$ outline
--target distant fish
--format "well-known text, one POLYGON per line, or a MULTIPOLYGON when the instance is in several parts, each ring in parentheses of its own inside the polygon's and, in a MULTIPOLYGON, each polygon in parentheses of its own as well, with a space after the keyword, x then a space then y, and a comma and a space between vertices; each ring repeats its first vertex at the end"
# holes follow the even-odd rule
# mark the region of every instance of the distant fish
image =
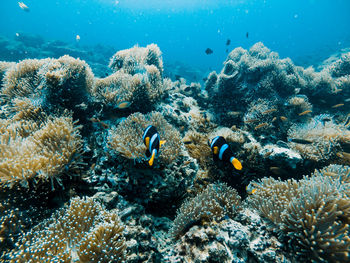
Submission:
POLYGON ((305 111, 300 113, 297 115, 302 116, 306 115, 313 112, 311 110, 307 110, 305 111))
POLYGON ((240 161, 233 156, 233 153, 223 136, 217 136, 210 141, 208 141, 208 143, 213 153, 213 157, 214 161, 220 160, 222 161, 229 162, 233 165, 235 169, 240 170, 242 169, 242 165, 240 161))
POLYGON ((16 37, 19 37, 21 35, 19 33, 15 33, 16 37))
POLYGON ((230 39, 227 39, 226 44, 227 46, 230 45, 231 41, 230 39))
POLYGON ((249 38, 249 32, 246 32, 246 38, 249 38))
POLYGON ((257 130, 267 126, 269 124, 265 122, 263 123, 262 123, 256 126, 254 129, 257 130))
POLYGON ((261 113, 262 114, 267 114, 277 111, 277 109, 271 108, 273 109, 269 109, 261 113))
POLYGON ((146 151, 146 157, 150 158, 148 162, 150 166, 153 166, 154 160, 157 155, 158 155, 160 147, 167 141, 161 141, 158 133, 156 129, 153 125, 149 125, 144 131, 143 136, 143 141, 146 146, 147 150, 146 151))
POLYGON ((250 123, 257 122, 260 120, 258 119, 247 119, 249 120, 245 120, 244 123, 250 123))
POLYGON ((284 116, 280 116, 280 119, 284 122, 288 120, 288 118, 284 116))
POLYGON ((277 175, 280 175, 282 171, 281 172, 281 168, 277 167, 273 167, 275 166, 269 168, 269 170, 273 173, 277 175))
POLYGON ((80 35, 76 35, 76 41, 79 42, 81 38, 80 39, 80 35))
POLYGON ((344 106, 344 104, 342 103, 334 105, 333 104, 332 108, 336 108, 344 106))
POLYGON ((309 140, 303 139, 293 138, 289 138, 288 141, 291 142, 301 144, 312 144, 313 142, 309 140))
POLYGON ((205 51, 206 54, 209 55, 213 53, 213 50, 209 48, 208 47, 205 51))
POLYGON ((18 2, 19 7, 26 12, 29 12, 30 10, 28 6, 22 2, 18 2))
POLYGON ((117 108, 122 109, 128 108, 131 104, 131 103, 127 101, 123 101, 117 104, 117 108))

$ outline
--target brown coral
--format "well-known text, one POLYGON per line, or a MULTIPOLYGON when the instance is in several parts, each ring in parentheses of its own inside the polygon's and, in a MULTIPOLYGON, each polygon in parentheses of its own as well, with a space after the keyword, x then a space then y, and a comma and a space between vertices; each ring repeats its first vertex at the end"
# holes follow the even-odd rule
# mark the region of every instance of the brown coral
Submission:
POLYGON ((48 220, 45 220, 23 236, 16 248, 10 255, 10 262, 71 262, 75 261, 84 262, 123 262, 125 249, 125 239, 122 233, 124 228, 117 214, 104 210, 102 206, 91 198, 82 199, 73 197, 68 208, 62 209, 48 220))

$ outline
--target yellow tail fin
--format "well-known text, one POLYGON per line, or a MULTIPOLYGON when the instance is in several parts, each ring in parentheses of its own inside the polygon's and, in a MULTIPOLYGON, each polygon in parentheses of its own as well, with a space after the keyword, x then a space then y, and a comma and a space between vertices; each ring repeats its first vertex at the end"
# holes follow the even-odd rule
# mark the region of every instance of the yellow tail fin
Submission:
POLYGON ((148 162, 150 166, 153 166, 153 164, 155 156, 155 149, 152 153, 152 154, 151 158, 148 162))
POLYGON ((150 138, 148 137, 146 137, 145 139, 145 143, 147 150, 149 147, 149 142, 150 138))
POLYGON ((233 158, 231 162, 235 168, 235 169, 240 170, 242 169, 242 165, 240 161, 238 159, 234 158, 233 158))
POLYGON ((167 142, 165 141, 167 140, 160 140, 160 146, 158 147, 160 147, 167 142))

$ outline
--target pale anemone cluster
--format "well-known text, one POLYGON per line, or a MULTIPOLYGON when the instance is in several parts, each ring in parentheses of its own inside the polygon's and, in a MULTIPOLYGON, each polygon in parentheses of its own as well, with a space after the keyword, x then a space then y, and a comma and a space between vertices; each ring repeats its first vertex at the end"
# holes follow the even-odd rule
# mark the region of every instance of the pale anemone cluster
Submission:
POLYGON ((146 147, 142 139, 143 133, 147 126, 152 125, 157 128, 161 140, 166 140, 165 144, 161 148, 159 158, 160 162, 167 164, 172 163, 179 155, 181 144, 181 138, 179 132, 165 120, 161 113, 157 112, 151 112, 144 115, 141 113, 135 113, 130 115, 116 127, 111 129, 109 132, 108 144, 111 149, 126 158, 131 160, 140 161, 145 157, 146 147))
POLYGON ((118 216, 115 212, 108 212, 98 203, 91 198, 82 199, 77 197, 70 200, 69 206, 60 210, 49 219, 45 220, 23 236, 17 244, 15 249, 7 256, 11 262, 97 262, 101 263, 106 262, 124 262, 126 245, 123 233, 124 228, 118 216))
POLYGON ((18 187, 27 188, 36 187, 41 184, 47 182, 51 184, 53 190, 57 184, 62 186, 62 177, 66 174, 73 175, 81 166, 82 139, 79 130, 79 126, 75 125, 71 117, 67 116, 62 117, 48 117, 39 124, 33 121, 20 120, 13 122, 6 120, 0 120, 0 189, 18 187))
POLYGON ((335 166, 330 166, 316 172, 311 176, 298 181, 291 179, 284 181, 278 180, 271 178, 264 178, 257 182, 253 182, 256 191, 248 199, 248 203, 253 207, 266 219, 270 222, 272 227, 280 231, 287 236, 291 247, 295 250, 297 256, 303 258, 308 258, 315 262, 348 262, 350 259, 350 241, 349 237, 350 231, 349 227, 350 217, 349 183, 343 178, 348 178, 349 174, 349 167, 335 166))
POLYGON ((165 95, 166 90, 168 89, 169 81, 163 81, 163 64, 160 50, 157 45, 151 44, 144 48, 136 46, 130 49, 118 51, 111 59, 110 66, 115 73, 105 78, 96 80, 96 83, 92 91, 93 96, 106 104, 116 108, 122 109, 130 107, 135 111, 148 111, 144 109, 151 109, 154 104, 165 95))
POLYGON ((177 212, 176 218, 174 220, 172 228, 170 230, 170 234, 173 238, 177 239, 187 231, 192 225, 204 222, 208 222, 219 221, 225 216, 233 217, 240 209, 241 199, 236 190, 228 186, 224 183, 209 184, 201 193, 196 196, 185 201, 181 206, 177 212))
POLYGON ((289 144, 292 149, 298 151, 305 159, 309 159, 315 161, 331 161, 343 164, 350 164, 350 154, 342 149, 344 148, 348 148, 350 144, 350 131, 343 125, 337 124, 327 116, 320 115, 313 118, 306 123, 298 124, 294 124, 288 131, 288 137, 292 139, 295 138, 304 140, 309 143, 303 144, 290 142, 289 144))
POLYGON ((56 59, 26 59, 8 68, 3 79, 4 83, 0 93, 4 96, 6 102, 11 102, 12 99, 27 98, 31 100, 33 104, 39 107, 48 108, 60 106, 64 108, 73 109, 75 105, 79 104, 87 100, 92 89, 94 81, 94 77, 90 67, 83 61, 66 55, 56 59))

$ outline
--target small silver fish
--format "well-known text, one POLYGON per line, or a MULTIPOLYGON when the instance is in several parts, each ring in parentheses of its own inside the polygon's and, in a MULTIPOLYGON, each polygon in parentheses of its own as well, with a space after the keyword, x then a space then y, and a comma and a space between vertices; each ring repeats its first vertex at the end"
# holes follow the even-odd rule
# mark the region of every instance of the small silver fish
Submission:
POLYGON ((22 2, 18 2, 19 7, 26 12, 29 12, 30 10, 28 6, 22 2))

